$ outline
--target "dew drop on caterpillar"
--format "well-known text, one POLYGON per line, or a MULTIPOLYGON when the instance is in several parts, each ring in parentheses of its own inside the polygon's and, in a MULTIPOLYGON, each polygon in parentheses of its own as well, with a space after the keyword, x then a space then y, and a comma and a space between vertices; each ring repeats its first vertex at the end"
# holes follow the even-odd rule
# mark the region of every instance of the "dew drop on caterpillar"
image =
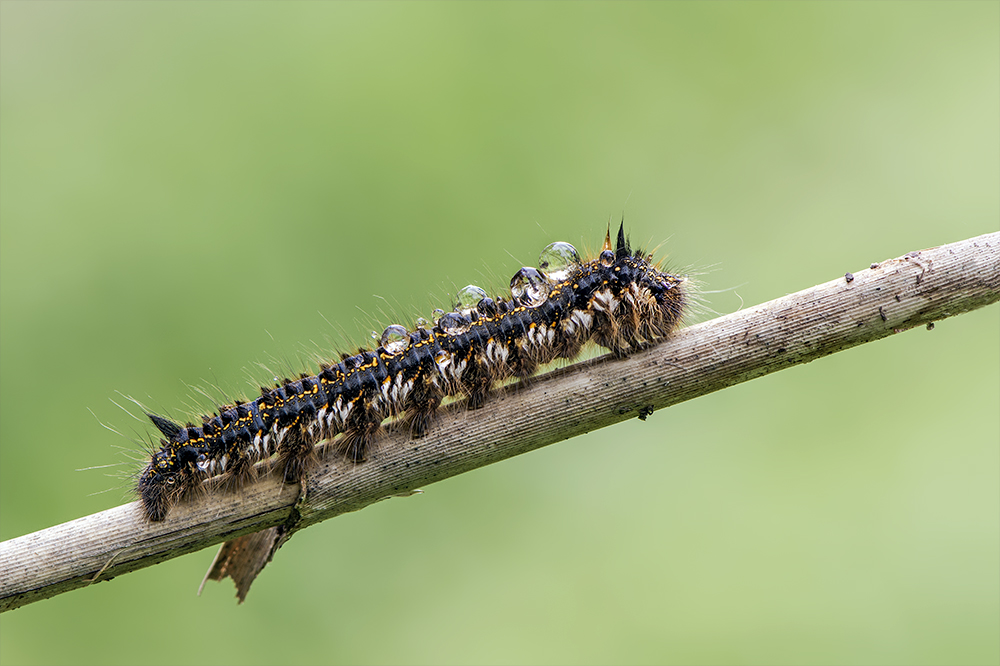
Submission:
POLYGON ((356 463, 362 463, 384 422, 395 418, 417 439, 430 429, 436 411, 446 397, 465 397, 470 408, 482 407, 499 381, 528 378, 544 363, 576 357, 589 341, 621 356, 666 337, 678 325, 690 298, 683 288, 687 278, 666 273, 643 250, 632 250, 621 225, 613 246, 609 230, 599 255, 583 262, 572 245, 556 241, 543 250, 537 267, 523 267, 510 279, 510 293, 492 298, 473 284, 460 290, 451 312, 439 312, 434 324, 420 320, 412 331, 394 323, 383 330, 375 350, 365 350, 322 365, 317 373, 284 380, 260 389, 260 397, 219 407, 215 413, 201 417, 201 424, 180 424, 153 414, 147 414, 163 439, 138 479, 137 490, 147 519, 163 521, 173 505, 211 476, 237 484, 251 478, 257 463, 275 458, 287 483, 298 482, 315 461, 315 444, 332 439, 334 449, 356 463))

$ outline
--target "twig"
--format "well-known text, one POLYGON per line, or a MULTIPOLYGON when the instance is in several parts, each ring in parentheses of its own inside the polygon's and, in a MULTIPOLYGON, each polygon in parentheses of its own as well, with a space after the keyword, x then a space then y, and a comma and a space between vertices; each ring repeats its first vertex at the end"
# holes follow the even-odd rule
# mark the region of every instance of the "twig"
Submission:
POLYGON ((414 441, 401 432, 385 436, 367 462, 356 465, 328 456, 311 476, 302 502, 298 486, 286 486, 271 475, 237 493, 214 493, 175 507, 164 523, 147 523, 136 502, 0 543, 0 610, 8 610, 86 585, 99 575, 104 580, 243 535, 287 523, 297 530, 454 475, 699 396, 867 342, 1000 301, 1000 233, 993 233, 910 254, 779 299, 681 330, 668 341, 623 360, 600 358, 545 375, 529 383, 501 391, 482 409, 469 413, 461 401, 441 411, 428 437, 414 441))

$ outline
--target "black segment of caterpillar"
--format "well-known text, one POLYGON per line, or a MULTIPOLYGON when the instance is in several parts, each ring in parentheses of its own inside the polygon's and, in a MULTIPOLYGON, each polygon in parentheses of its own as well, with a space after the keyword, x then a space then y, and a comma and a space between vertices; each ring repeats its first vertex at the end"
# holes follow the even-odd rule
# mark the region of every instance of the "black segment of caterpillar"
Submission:
POLYGON ((253 475, 256 464, 277 455, 286 482, 296 483, 313 463, 315 443, 335 438, 334 447, 355 462, 362 462, 385 419, 397 419, 409 426, 412 437, 422 437, 445 396, 465 396, 470 408, 480 408, 497 382, 530 376, 542 364, 575 357, 589 340, 620 356, 665 337, 678 325, 688 300, 683 286, 687 278, 666 273, 643 250, 632 251, 621 225, 613 248, 609 231, 599 256, 583 263, 570 243, 551 243, 542 253, 538 268, 522 267, 511 280, 511 295, 494 298, 472 285, 460 290, 454 312, 440 313, 434 325, 421 319, 413 332, 394 324, 385 329, 377 349, 343 356, 340 362, 321 365, 320 372, 262 388, 259 398, 220 407, 215 414, 203 416, 201 425, 181 425, 157 415, 148 416, 165 438, 138 479, 137 489, 147 519, 162 522, 173 504, 208 478, 223 475, 237 483, 253 475))

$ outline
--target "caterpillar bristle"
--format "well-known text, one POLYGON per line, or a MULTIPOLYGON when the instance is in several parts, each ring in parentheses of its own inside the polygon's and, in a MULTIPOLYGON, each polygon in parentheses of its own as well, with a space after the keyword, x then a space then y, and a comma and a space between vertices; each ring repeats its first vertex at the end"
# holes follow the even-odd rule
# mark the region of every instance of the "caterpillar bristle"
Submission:
POLYGON ((147 417, 151 420, 155 427, 169 440, 171 440, 179 434, 183 427, 167 419, 151 413, 146 413, 147 417))
POLYGON ((387 421, 418 439, 427 433, 444 398, 464 396, 470 410, 486 406, 496 386, 511 380, 527 381, 539 367, 559 359, 574 359, 590 341, 621 357, 657 342, 677 327, 689 301, 684 277, 667 273, 642 249, 632 249, 621 222, 613 246, 610 223, 599 255, 585 263, 569 243, 552 243, 543 250, 537 268, 522 267, 510 281, 510 293, 491 297, 474 284, 461 289, 452 312, 438 311, 435 323, 420 320, 412 331, 394 323, 383 331, 375 350, 360 348, 356 354, 341 354, 339 361, 321 363, 316 375, 300 373, 296 379, 276 379, 273 387, 261 386, 259 398, 220 405, 214 413, 202 415, 198 426, 189 422, 184 426, 152 414, 147 415, 164 438, 138 479, 137 488, 146 517, 153 521, 164 520, 173 504, 203 488, 202 481, 218 477, 218 486, 236 490, 257 476, 257 464, 273 460, 286 483, 300 482, 317 463, 320 443, 359 465, 370 455, 387 421))
POLYGON ((615 253, 616 253, 616 258, 621 259, 629 256, 630 252, 629 244, 624 232, 624 224, 622 220, 617 236, 617 241, 615 253))

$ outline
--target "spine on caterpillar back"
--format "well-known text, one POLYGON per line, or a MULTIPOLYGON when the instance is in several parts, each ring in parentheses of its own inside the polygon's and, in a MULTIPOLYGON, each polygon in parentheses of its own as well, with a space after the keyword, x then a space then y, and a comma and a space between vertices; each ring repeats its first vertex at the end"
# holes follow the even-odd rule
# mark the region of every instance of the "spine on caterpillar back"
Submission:
POLYGON ((572 359, 589 340, 619 355, 666 337, 678 325, 687 303, 683 277, 665 273, 642 251, 632 251, 620 226, 614 248, 609 233, 598 257, 584 263, 569 243, 552 243, 542 253, 538 268, 524 267, 512 277, 510 297, 489 298, 483 290, 471 285, 460 291, 454 312, 442 313, 433 326, 421 321, 413 332, 394 324, 384 330, 378 349, 344 356, 339 363, 324 365, 318 373, 261 389, 261 395, 252 401, 223 406, 214 414, 202 417, 202 425, 181 425, 152 414, 148 416, 165 438, 138 480, 138 491, 148 520, 162 521, 173 504, 207 478, 223 475, 237 483, 253 476, 256 463, 277 455, 287 483, 298 481, 312 462, 316 442, 336 438, 335 446, 353 461, 361 462, 385 419, 401 417, 415 438, 424 434, 444 397, 463 395, 473 409, 482 405, 498 380, 528 377, 541 365, 559 358, 572 359))

